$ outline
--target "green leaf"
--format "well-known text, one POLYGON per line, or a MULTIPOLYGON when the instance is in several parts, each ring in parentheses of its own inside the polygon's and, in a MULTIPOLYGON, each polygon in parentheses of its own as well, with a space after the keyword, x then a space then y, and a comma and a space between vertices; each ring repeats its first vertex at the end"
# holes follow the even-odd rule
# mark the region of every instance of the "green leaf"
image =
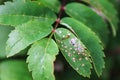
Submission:
POLYGON ((39 16, 46 17, 44 16, 49 17, 51 18, 55 16, 50 16, 53 14, 54 14, 50 9, 45 7, 41 4, 36 1, 27 1, 29 2, 19 0, 18 1, 12 2, 5 2, 5 5, 1 5, 0 8, 0 15, 11 15, 9 14, 16 15, 17 14, 24 15, 39 16), (45 14, 48 13, 50 14, 49 16, 45 14))
POLYGON ((47 7, 51 9, 56 12, 59 12, 60 8, 60 2, 57 0, 36 0, 38 1, 47 7))
POLYGON ((33 19, 37 19, 43 21, 48 21, 48 23, 52 24, 55 20, 56 19, 51 19, 43 17, 27 16, 28 15, 0 15, 0 23, 3 25, 10 25, 16 27, 18 25, 20 25, 29 21, 33 19), (12 19, 12 20, 11 21, 11 19, 12 19))
POLYGON ((90 56, 91 55, 94 67, 97 74, 99 77, 102 73, 102 68, 106 67, 103 65, 105 65, 103 57, 105 57, 103 50, 102 52, 103 48, 101 45, 101 42, 99 38, 97 36, 92 30, 91 32, 91 29, 86 26, 82 23, 74 19, 70 18, 65 18, 61 20, 61 24, 68 27, 71 27, 75 32, 81 40, 83 43, 87 48, 90 52, 90 56))
POLYGON ((25 80, 32 80, 32 78, 28 70, 27 65, 25 62, 26 61, 20 60, 8 60, 0 62, 0 80, 22 80, 20 79, 25 80))
POLYGON ((0 25, 0 58, 5 58, 6 57, 5 52, 6 54, 5 46, 6 48, 6 42, 8 38, 8 34, 9 34, 12 29, 13 31, 13 27, 5 26, 0 25))
POLYGON ((85 77, 90 77, 91 72, 90 69, 91 67, 92 69, 92 66, 90 62, 90 57, 89 59, 90 55, 89 57, 89 52, 80 40, 72 33, 68 30, 64 28, 58 28, 55 33, 55 38, 57 42, 62 53, 71 66, 81 75, 85 77))
POLYGON ((54 12, 47 8, 37 2, 33 1, 25 2, 26 1, 22 1, 18 0, 20 1, 10 2, 6 2, 5 5, 0 6, 0 23, 2 24, 15 26, 26 22, 34 18, 43 19, 43 18, 48 19, 52 20, 51 21, 52 24, 56 19, 56 16, 54 12))
POLYGON ((117 12, 112 4, 107 0, 94 0, 96 1, 90 0, 82 0, 88 3, 95 8, 98 12, 99 13, 101 13, 107 18, 111 25, 112 32, 115 37, 116 33, 116 32, 118 28, 118 21, 117 12))
POLYGON ((32 71, 32 75, 34 80, 55 80, 55 78, 53 74, 54 70, 53 61, 54 63, 55 57, 58 53, 58 51, 59 51, 57 46, 55 42, 53 41, 55 40, 45 38, 43 39, 41 39, 41 40, 34 43, 30 49, 28 53, 29 57, 27 58, 28 66, 29 70, 32 71))
POLYGON ((6 52, 7 56, 8 57, 12 56, 16 54, 27 47, 28 46, 34 42, 41 39, 49 34, 50 34, 51 30, 52 32, 52 27, 49 23, 48 21, 48 23, 45 21, 34 20, 30 21, 24 24, 20 25, 15 28, 15 30, 14 30, 10 33, 9 38, 7 42, 6 52))
POLYGON ((65 9, 66 13, 70 16, 83 23, 93 30, 100 38, 103 42, 104 44, 105 45, 108 41, 108 36, 109 30, 106 24, 100 16, 91 9, 91 8, 79 3, 71 3, 69 4, 65 7, 65 9))

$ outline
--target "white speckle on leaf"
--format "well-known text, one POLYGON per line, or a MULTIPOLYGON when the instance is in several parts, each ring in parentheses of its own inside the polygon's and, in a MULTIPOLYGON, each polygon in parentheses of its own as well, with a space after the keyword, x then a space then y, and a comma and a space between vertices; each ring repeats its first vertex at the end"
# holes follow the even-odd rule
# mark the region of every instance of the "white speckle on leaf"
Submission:
POLYGON ((77 52, 73 51, 74 54, 77 52))
POLYGON ((64 48, 67 48, 67 46, 64 46, 64 48))
POLYGON ((85 53, 83 51, 82 55, 85 56, 85 53))
POLYGON ((71 53, 68 53, 69 58, 71 55, 71 53))
POLYGON ((72 38, 70 41, 71 44, 73 45, 77 44, 76 43, 77 38, 72 38))
POLYGON ((77 60, 74 58, 72 58, 73 62, 75 62, 77 60))
POLYGON ((76 68, 77 72, 79 69, 80 68, 76 68))
POLYGON ((68 33, 68 36, 70 36, 70 33, 68 33))
POLYGON ((78 52, 78 55, 82 53, 78 52))
POLYGON ((85 57, 86 60, 88 60, 88 57, 85 57))
POLYGON ((81 59, 83 58, 79 58, 79 61, 83 60, 81 59))
POLYGON ((63 32, 59 31, 59 35, 60 34, 63 32))
POLYGON ((69 49, 72 50, 72 48, 69 49))
POLYGON ((65 52, 68 52, 66 49, 65 52))
POLYGON ((82 67, 86 65, 84 64, 81 65, 82 67))

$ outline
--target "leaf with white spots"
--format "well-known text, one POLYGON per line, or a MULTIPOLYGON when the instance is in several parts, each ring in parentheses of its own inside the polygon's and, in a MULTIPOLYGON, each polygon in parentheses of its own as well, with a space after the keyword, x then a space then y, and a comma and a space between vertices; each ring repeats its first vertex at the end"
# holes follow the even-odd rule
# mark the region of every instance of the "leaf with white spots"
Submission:
POLYGON ((54 40, 46 38, 45 38, 43 39, 42 39, 34 43, 30 49, 28 53, 29 57, 27 58, 28 66, 29 70, 32 71, 32 75, 34 80, 55 80, 55 78, 53 74, 54 68, 53 63, 55 59, 55 57, 58 53, 58 51, 59 51, 57 46, 55 42, 54 41, 54 40))
POLYGON ((82 23, 72 18, 64 18, 61 20, 61 24, 69 28, 69 27, 72 27, 69 29, 73 29, 74 31, 84 44, 90 52, 91 58, 92 56, 92 61, 96 72, 99 77, 102 73, 102 69, 105 67, 105 63, 103 57, 105 57, 103 50, 103 45, 102 47, 101 42, 97 35, 88 27, 82 23))
POLYGON ((92 67, 90 61, 91 63, 89 52, 84 45, 73 33, 66 29, 62 28, 58 28, 55 33, 55 38, 60 49, 62 53, 71 66, 81 75, 85 77, 90 77, 91 72, 90 70, 92 67))
POLYGON ((66 13, 73 18, 83 23, 89 27, 89 28, 95 32, 98 37, 99 35, 99 37, 105 46, 108 41, 108 36, 109 30, 106 24, 100 16, 89 7, 83 4, 76 3, 74 2, 75 3, 71 3, 67 5, 66 4, 65 11, 66 13))

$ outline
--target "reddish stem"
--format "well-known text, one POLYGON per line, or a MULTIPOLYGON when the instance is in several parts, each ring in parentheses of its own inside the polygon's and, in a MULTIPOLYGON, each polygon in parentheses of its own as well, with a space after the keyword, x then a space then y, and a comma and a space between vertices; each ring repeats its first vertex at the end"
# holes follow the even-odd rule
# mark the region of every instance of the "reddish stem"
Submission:
POLYGON ((63 2, 60 9, 57 20, 56 19, 55 27, 53 31, 54 34, 55 30, 58 26, 59 25, 61 16, 64 10, 64 8, 66 0, 63 0, 63 2))

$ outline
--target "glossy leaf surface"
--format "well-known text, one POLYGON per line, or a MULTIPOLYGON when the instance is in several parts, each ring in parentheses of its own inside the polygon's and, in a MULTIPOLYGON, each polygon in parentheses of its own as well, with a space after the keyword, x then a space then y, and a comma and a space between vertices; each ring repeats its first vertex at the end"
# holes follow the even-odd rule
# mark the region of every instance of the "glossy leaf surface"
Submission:
POLYGON ((90 77, 91 72, 90 69, 91 68, 92 68, 90 61, 90 57, 89 52, 80 40, 72 33, 68 30, 64 28, 58 28, 55 33, 55 38, 62 53, 71 66, 81 75, 85 77, 90 77))

